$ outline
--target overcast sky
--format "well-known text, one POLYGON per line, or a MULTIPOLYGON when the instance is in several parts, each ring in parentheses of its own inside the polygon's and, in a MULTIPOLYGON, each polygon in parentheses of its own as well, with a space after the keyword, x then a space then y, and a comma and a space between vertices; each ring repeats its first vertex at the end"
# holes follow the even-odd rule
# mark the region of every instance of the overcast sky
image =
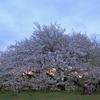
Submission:
POLYGON ((42 25, 43 24, 49 25, 48 24, 56 22, 61 25, 62 28, 66 28, 66 32, 64 33, 70 33, 73 28, 76 32, 80 32, 80 30, 83 34, 86 31, 88 35, 95 33, 100 34, 100 0, 0 0, 0 51, 4 51, 8 45, 16 43, 15 42, 15 41, 19 41, 30 37, 33 31, 33 22, 37 22, 42 25))

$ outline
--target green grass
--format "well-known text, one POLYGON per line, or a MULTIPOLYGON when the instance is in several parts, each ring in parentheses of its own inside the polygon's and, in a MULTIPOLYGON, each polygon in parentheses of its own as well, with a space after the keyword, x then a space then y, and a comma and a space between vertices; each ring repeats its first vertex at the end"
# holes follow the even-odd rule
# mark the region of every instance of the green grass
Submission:
POLYGON ((53 92, 47 91, 48 92, 39 91, 27 92, 25 91, 17 93, 12 91, 7 91, 5 92, 0 92, 0 100, 100 100, 100 91, 96 93, 94 93, 90 95, 82 95, 82 93, 80 92, 70 91, 69 93, 65 91, 51 91, 53 92))

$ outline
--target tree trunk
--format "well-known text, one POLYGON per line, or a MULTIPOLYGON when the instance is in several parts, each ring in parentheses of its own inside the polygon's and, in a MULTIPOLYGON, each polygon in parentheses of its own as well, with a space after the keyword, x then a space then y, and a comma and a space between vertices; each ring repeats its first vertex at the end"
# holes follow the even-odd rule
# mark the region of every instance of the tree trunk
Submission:
POLYGON ((58 85, 58 88, 61 90, 65 90, 65 85, 58 85))

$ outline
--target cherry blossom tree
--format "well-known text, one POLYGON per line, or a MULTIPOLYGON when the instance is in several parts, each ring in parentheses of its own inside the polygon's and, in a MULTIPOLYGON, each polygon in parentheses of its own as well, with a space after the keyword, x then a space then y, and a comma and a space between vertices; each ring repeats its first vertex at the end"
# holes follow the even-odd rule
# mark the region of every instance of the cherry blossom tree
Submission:
POLYGON ((30 37, 30 39, 25 39, 21 41, 17 41, 15 45, 10 45, 7 49, 6 51, 0 53, 0 82, 0 89, 12 89, 15 91, 23 90, 23 89, 27 88, 30 90, 37 90, 42 89, 47 90, 66 90, 67 85, 68 86, 77 86, 82 87, 82 85, 84 81, 88 81, 88 84, 91 84, 93 88, 97 88, 100 84, 100 77, 99 79, 100 71, 100 66, 99 62, 100 56, 99 58, 100 50, 100 46, 99 42, 95 47, 95 44, 89 37, 84 34, 72 32, 74 33, 70 35, 64 33, 66 29, 62 29, 60 25, 56 23, 55 24, 45 25, 41 25, 37 23, 35 23, 34 22, 35 26, 33 33, 30 37))

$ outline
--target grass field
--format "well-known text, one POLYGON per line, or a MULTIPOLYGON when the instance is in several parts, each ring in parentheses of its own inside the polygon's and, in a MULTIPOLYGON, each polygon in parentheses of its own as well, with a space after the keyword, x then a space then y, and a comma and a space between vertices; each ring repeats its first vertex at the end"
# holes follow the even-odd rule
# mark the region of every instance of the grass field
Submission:
POLYGON ((19 92, 19 93, 8 91, 10 92, 6 91, 8 92, 0 92, 0 100, 100 100, 100 91, 92 94, 90 95, 82 95, 82 93, 81 92, 69 91, 71 92, 61 91, 55 91, 49 92, 51 91, 46 92, 38 91, 29 92, 23 91, 25 92, 19 92))

